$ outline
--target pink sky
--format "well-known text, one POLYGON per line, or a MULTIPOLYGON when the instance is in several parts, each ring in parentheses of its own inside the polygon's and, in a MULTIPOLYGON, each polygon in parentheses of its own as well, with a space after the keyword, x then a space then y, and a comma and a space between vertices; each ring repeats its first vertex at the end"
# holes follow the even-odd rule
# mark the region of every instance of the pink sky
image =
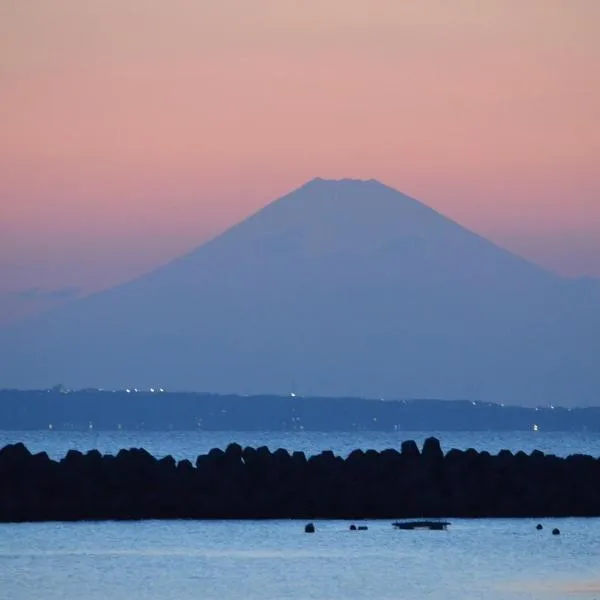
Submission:
POLYGON ((594 0, 173 0, 3 0, 0 8, 0 323, 34 305, 19 292, 33 287, 48 291, 73 285, 87 292, 122 281, 195 246, 208 237, 314 176, 377 178, 421 200, 476 231, 552 269, 571 275, 600 275, 600 1, 594 0))

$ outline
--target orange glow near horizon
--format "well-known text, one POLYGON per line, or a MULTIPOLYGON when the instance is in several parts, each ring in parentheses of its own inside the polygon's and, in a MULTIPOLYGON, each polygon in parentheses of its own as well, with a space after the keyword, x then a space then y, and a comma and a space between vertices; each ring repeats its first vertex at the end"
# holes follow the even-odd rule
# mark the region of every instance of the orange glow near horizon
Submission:
MULTIPOLYGON (((600 240, 600 42, 600 3, 595 0, 406 0, 256 0, 251 3, 234 0, 103 0, 5 1, 0 8, 0 267, 8 269, 2 289, 31 285, 78 285, 91 290, 130 276, 187 249, 314 176, 377 178, 419 199, 469 227, 500 241, 564 237, 600 240)), ((600 262, 582 256, 563 260, 565 273, 600 275, 600 262)), ((530 248, 533 257, 552 266, 552 252, 530 248)))

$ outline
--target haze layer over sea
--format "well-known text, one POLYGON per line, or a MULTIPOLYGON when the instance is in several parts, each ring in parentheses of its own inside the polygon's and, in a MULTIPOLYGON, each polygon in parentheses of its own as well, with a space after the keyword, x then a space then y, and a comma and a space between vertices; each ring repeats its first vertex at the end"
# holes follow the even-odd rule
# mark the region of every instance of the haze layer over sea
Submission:
MULTIPOLYGON (((46 599, 143 599, 288 599, 292 600, 371 599, 471 599, 594 598, 600 595, 600 519, 546 519, 540 532, 535 527, 539 520, 453 520, 447 532, 395 531, 389 521, 369 521, 368 531, 350 532, 346 521, 316 522, 317 532, 313 535, 303 533, 304 522, 290 521, 237 522, 233 521, 197 522, 173 521, 20 524, 0 525, 0 599, 27 600, 39 597, 41 589, 46 599), (550 535, 555 526, 561 530, 561 536, 550 535)), ((316 453, 328 448, 344 456, 355 448, 372 449, 398 448, 404 439, 415 439, 419 444, 430 435, 438 436, 444 449, 472 447, 494 453, 503 448, 528 451, 537 449, 563 456, 577 452, 600 456, 600 434, 584 433, 515 432, 511 433, 457 432, 323 433, 247 432, 116 432, 74 431, 12 432, 0 432, 0 446, 22 440, 32 452, 45 451, 53 458, 61 458, 69 448, 116 453, 120 448, 143 447, 155 455, 192 459, 214 447, 224 448, 231 442, 316 453)))

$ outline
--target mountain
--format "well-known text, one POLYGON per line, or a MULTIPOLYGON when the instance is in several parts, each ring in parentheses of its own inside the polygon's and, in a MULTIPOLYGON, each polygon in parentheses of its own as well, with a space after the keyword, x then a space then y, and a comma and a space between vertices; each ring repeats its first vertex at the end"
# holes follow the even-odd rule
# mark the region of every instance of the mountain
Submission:
POLYGON ((524 405, 551 404, 588 405, 600 402, 600 369, 595 368, 600 352, 600 292, 597 287, 563 279, 489 242, 415 200, 376 181, 314 179, 201 247, 138 279, 84 299, 4 332, 0 345, 0 387, 45 387, 60 382, 72 387, 160 386, 171 389, 243 393, 290 393, 332 396, 464 398, 524 405))

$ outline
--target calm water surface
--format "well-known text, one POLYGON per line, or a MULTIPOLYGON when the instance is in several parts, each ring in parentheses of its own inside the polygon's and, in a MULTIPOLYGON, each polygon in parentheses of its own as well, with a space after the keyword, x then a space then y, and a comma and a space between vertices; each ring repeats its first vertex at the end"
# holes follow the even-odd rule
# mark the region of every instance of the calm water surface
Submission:
POLYGON ((479 521, 455 521, 447 532, 403 532, 393 530, 389 522, 370 522, 367 532, 349 532, 347 522, 318 522, 315 535, 303 534, 303 524, 295 521, 237 522, 166 522, 5 525, 0 528, 0 596, 4 599, 23 599, 156 600, 174 599, 236 600, 243 598, 260 600, 401 599, 476 599, 587 598, 600 597, 600 520, 552 520, 542 532, 536 531, 532 521, 501 520, 479 521), (559 525, 564 535, 551 537, 549 527, 559 525))
POLYGON ((470 447, 495 453, 505 448, 515 451, 522 450, 528 453, 535 449, 561 456, 577 453, 585 453, 600 457, 600 433, 528 432, 388 432, 247 432, 207 431, 187 432, 150 432, 128 431, 107 432, 87 431, 0 431, 0 448, 8 443, 24 442, 32 452, 46 451, 52 458, 60 458, 71 448, 85 451, 95 448, 106 453, 116 453, 120 448, 142 447, 158 457, 170 454, 179 459, 187 458, 191 460, 215 447, 224 449, 231 442, 236 442, 244 446, 257 446, 265 445, 274 450, 281 447, 292 451, 297 449, 312 455, 329 448, 344 457, 356 448, 382 450, 389 448, 399 448, 402 441, 414 438, 420 445, 426 437, 433 435, 440 439, 445 450, 453 448, 466 449, 470 447))
MULTIPOLYGON (((229 599, 292 600, 434 599, 447 600, 587 599, 600 598, 600 519, 544 520, 544 531, 535 531, 535 520, 453 520, 448 532, 395 531, 387 520, 368 522, 368 532, 348 532, 348 522, 317 522, 317 534, 303 534, 303 523, 293 521, 221 522, 53 523, 0 525, 0 600, 81 600, 146 600, 229 599), (551 536, 551 528, 560 527, 562 536, 551 536)), ((224 447, 233 440, 243 445, 281 447, 313 453, 327 448, 346 456, 353 448, 395 448, 406 438, 420 442, 432 433, 304 433, 300 434, 220 432, 179 433, 101 432, 0 432, 0 445, 23 440, 33 452, 44 450, 57 459, 70 448, 114 452, 123 447, 144 447, 157 456, 171 454, 178 458, 193 458, 213 447, 224 447)), ((503 448, 530 451, 535 448, 561 455, 579 452, 600 455, 600 437, 592 434, 496 433, 443 433, 437 433, 445 449, 474 447, 495 452, 503 448)))

